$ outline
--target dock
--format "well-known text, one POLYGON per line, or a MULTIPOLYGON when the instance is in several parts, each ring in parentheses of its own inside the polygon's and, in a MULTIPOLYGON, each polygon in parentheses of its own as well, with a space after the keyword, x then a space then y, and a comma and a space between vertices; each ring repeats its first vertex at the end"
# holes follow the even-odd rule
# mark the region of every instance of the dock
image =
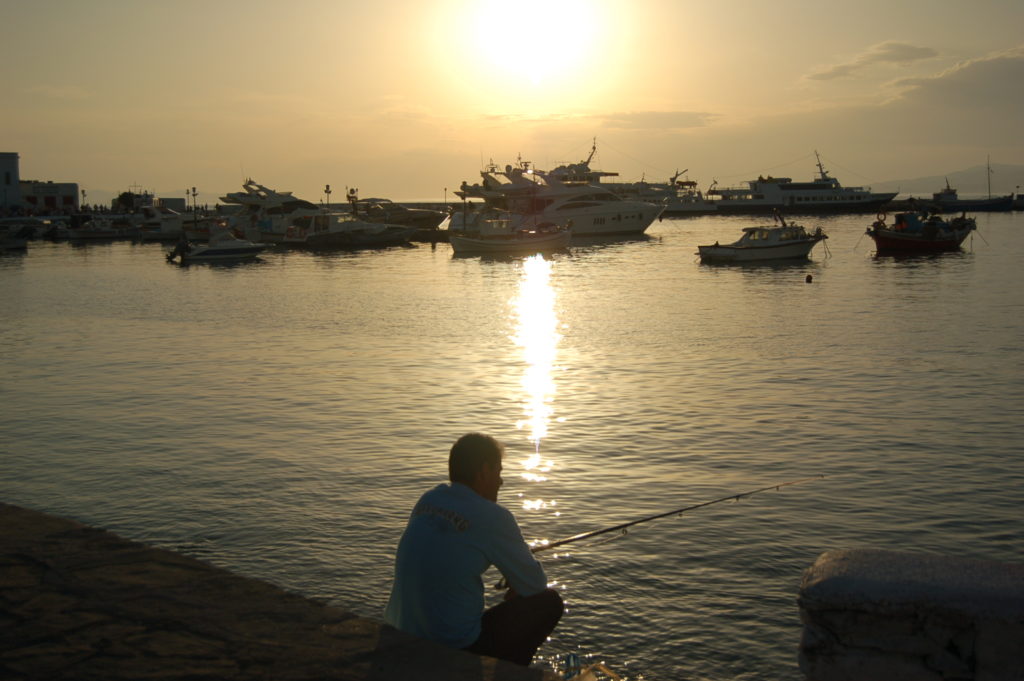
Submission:
POLYGON ((281 681, 557 681, 557 674, 450 649, 403 633, 377 621, 355 615, 345 609, 309 599, 260 580, 243 577, 188 556, 121 538, 116 534, 48 514, 0 502, 0 678, 10 681, 102 680, 107 681, 225 681, 261 679, 281 681))

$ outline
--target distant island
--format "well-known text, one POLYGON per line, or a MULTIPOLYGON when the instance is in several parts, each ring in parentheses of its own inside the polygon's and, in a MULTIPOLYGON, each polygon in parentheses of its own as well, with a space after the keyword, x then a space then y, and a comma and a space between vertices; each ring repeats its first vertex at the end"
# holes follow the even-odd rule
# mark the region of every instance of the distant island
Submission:
MULTIPOLYGON (((988 194, 989 181, 985 163, 968 169, 951 172, 947 174, 871 183, 873 191, 898 191, 901 199, 911 195, 920 198, 928 198, 945 187, 948 179, 949 186, 957 189, 961 198, 982 197, 988 194)), ((1020 187, 1024 187, 1024 165, 991 164, 991 192, 993 196, 1021 192, 1020 187)))

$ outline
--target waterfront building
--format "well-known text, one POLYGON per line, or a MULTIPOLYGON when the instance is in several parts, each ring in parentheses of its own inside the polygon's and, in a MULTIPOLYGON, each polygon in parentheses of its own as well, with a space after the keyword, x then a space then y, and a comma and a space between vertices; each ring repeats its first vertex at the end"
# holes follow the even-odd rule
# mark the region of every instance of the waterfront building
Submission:
POLYGON ((79 188, 77 183, 30 180, 22 180, 20 174, 20 155, 16 152, 0 152, 0 214, 8 215, 24 213, 40 215, 77 212, 79 208, 79 188))
POLYGON ((19 184, 24 207, 30 212, 40 215, 62 213, 79 212, 79 189, 76 183, 29 180, 22 180, 19 184))
POLYGON ((19 167, 19 155, 15 152, 0 152, 0 214, 9 214, 13 211, 22 209, 22 205, 19 182, 20 182, 19 167))

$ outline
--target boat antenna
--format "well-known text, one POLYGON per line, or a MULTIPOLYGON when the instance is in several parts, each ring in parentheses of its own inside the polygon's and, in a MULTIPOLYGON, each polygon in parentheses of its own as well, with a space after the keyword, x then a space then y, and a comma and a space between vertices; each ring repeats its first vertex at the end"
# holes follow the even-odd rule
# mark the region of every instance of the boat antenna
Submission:
POLYGON ((771 485, 757 489, 730 495, 713 500, 696 504, 649 516, 617 525, 579 534, 553 542, 545 543, 532 547, 531 551, 535 553, 612 532, 621 531, 624 535, 631 526, 674 515, 681 515, 687 512, 731 500, 738 501, 743 498, 771 490, 778 490, 785 487, 825 478, 824 473, 812 477, 797 479, 771 485))
POLYGON ((988 198, 990 199, 992 198, 991 191, 991 177, 994 171, 991 169, 990 162, 990 155, 987 155, 987 160, 986 164, 987 168, 988 193, 988 198))

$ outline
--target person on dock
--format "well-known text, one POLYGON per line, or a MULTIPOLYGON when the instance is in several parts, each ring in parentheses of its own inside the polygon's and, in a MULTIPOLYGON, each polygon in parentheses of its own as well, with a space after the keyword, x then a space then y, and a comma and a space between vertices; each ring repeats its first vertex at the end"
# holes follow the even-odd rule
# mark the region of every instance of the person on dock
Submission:
POLYGON ((512 513, 497 503, 497 493, 503 482, 501 475, 504 447, 495 438, 480 433, 470 433, 459 438, 449 451, 449 484, 441 484, 423 495, 413 509, 396 552, 394 580, 384 619, 397 629, 456 648, 509 661, 526 666, 560 620, 565 605, 557 591, 548 588, 545 572, 530 550, 512 513), (485 611, 482 575, 490 565, 496 566, 509 586, 503 602, 485 611))

